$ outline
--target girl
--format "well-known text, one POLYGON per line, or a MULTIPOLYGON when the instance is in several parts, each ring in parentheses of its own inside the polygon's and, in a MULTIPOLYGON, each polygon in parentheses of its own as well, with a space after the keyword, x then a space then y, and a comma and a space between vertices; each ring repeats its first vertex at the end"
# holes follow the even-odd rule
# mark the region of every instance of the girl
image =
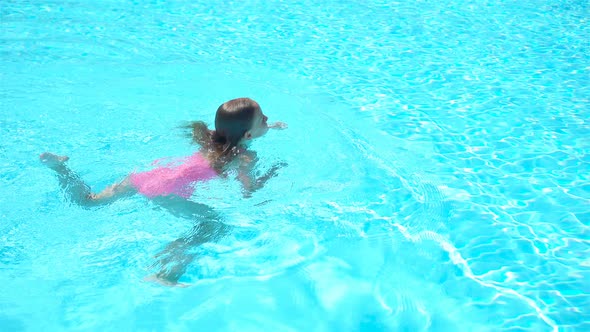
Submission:
POLYGON ((72 201, 83 206, 92 206, 110 203, 119 198, 133 194, 138 192, 150 198, 173 196, 188 198, 193 194, 195 182, 208 180, 223 173, 225 166, 235 159, 239 159, 238 178, 243 184, 245 197, 262 186, 266 180, 274 175, 278 167, 273 167, 263 176, 257 179, 251 178, 250 174, 255 154, 245 149, 245 142, 263 136, 269 128, 284 129, 286 124, 279 122, 269 125, 257 102, 248 98, 237 98, 222 104, 217 110, 215 120, 215 130, 211 131, 203 122, 195 122, 188 126, 192 129, 192 136, 195 142, 201 145, 201 150, 189 157, 180 160, 175 164, 162 165, 150 171, 131 174, 121 181, 108 187, 99 193, 92 193, 89 187, 73 172, 66 166, 67 156, 59 156, 48 152, 41 154, 40 158, 42 162, 57 173, 60 184, 72 201))
POLYGON ((188 265, 194 258, 194 254, 189 253, 189 249, 206 242, 217 239, 226 232, 227 226, 220 222, 219 215, 208 206, 188 200, 193 193, 195 183, 221 176, 232 161, 237 160, 238 178, 243 186, 244 197, 249 197, 251 193, 262 187, 284 164, 272 166, 263 176, 256 178, 252 176, 252 169, 256 157, 254 152, 247 151, 245 145, 248 141, 262 136, 271 128, 282 129, 286 128, 286 124, 279 122, 269 125, 258 103, 248 98, 238 98, 226 102, 218 108, 215 118, 215 130, 209 130, 204 122, 194 122, 188 126, 192 131, 193 140, 202 147, 199 151, 172 164, 160 165, 149 171, 132 173, 122 180, 98 193, 93 193, 77 174, 70 170, 65 163, 70 158, 46 152, 39 156, 42 162, 57 173, 60 185, 71 201, 85 207, 107 204, 120 198, 139 193, 149 198, 175 215, 199 220, 198 224, 186 235, 171 243, 158 256, 161 270, 152 278, 166 284, 176 284, 188 265))

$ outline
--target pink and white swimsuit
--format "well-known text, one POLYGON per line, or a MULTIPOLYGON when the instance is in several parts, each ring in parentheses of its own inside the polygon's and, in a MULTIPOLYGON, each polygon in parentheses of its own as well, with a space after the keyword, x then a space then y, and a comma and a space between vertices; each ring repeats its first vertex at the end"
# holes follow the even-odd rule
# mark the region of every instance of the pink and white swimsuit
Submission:
MULTIPOLYGON (((189 198, 195 190, 194 183, 200 181, 205 181, 217 176, 217 172, 211 167, 208 160, 200 153, 196 153, 188 157, 180 159, 175 162, 168 163, 148 171, 136 173, 132 173, 129 177, 130 183, 142 194, 150 198, 161 196, 167 196, 173 194, 185 198, 189 198)), ((155 161, 154 164, 158 165, 160 161, 155 161)))

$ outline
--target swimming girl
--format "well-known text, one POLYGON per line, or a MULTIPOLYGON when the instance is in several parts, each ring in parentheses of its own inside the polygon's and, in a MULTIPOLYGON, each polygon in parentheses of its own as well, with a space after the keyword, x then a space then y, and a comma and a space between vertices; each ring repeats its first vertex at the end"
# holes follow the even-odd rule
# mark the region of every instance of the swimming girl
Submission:
POLYGON ((287 128, 285 123, 277 122, 269 125, 258 103, 248 98, 238 98, 223 103, 216 112, 214 130, 209 130, 204 122, 194 122, 187 126, 192 132, 192 139, 202 148, 191 156, 166 164, 156 163, 157 167, 149 171, 132 173, 119 182, 112 185, 98 193, 93 193, 77 174, 66 166, 67 156, 60 156, 47 152, 40 155, 41 161, 57 173, 60 185, 71 201, 85 207, 96 206, 110 203, 120 198, 139 193, 149 198, 175 215, 198 219, 198 223, 188 234, 171 243, 158 256, 162 270, 153 277, 164 284, 176 284, 184 272, 187 264, 194 259, 194 254, 189 252, 190 248, 218 238, 225 233, 227 226, 220 222, 219 215, 210 207, 189 200, 195 189, 195 183, 209 180, 218 176, 224 176, 230 164, 237 167, 237 178, 242 183, 244 197, 248 197, 272 178, 283 164, 274 165, 263 175, 257 178, 253 176, 253 166, 256 159, 255 153, 246 149, 246 145, 250 140, 263 136, 270 128, 281 129, 287 128))
POLYGON ((201 146, 201 150, 192 155, 173 164, 161 165, 149 171, 131 174, 121 181, 108 187, 99 193, 92 193, 86 184, 66 166, 67 156, 59 156, 48 152, 41 154, 40 158, 43 163, 57 172, 60 183, 72 201, 84 206, 101 205, 132 194, 139 193, 149 198, 162 197, 173 195, 187 199, 193 194, 195 182, 208 180, 224 173, 226 165, 235 159, 240 160, 238 179, 242 182, 246 196, 262 186, 276 171, 276 167, 272 168, 267 175, 257 179, 251 178, 250 169, 256 154, 246 150, 245 145, 248 141, 262 136, 271 128, 281 129, 286 128, 286 124, 279 122, 269 125, 257 102, 248 98, 238 98, 226 102, 218 108, 215 118, 215 130, 209 130, 203 121, 190 124, 193 140, 201 146))

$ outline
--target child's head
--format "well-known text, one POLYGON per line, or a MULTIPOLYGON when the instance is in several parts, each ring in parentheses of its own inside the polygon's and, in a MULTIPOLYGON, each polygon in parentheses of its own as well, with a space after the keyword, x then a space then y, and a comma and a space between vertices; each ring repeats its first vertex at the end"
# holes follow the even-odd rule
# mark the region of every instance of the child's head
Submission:
POLYGON ((218 143, 229 144, 229 148, 236 146, 243 139, 251 139, 259 137, 263 135, 268 131, 267 118, 262 112, 258 103, 251 99, 247 98, 238 98, 226 102, 219 107, 216 113, 215 122, 215 132, 218 143))

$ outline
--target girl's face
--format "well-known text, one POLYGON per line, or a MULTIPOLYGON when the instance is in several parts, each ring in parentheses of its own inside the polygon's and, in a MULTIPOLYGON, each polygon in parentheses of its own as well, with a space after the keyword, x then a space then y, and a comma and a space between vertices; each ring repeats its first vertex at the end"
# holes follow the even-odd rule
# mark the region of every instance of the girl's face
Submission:
POLYGON ((269 128, 267 123, 268 117, 263 114, 261 110, 257 110, 253 120, 251 129, 249 131, 249 136, 248 138, 252 139, 257 138, 262 136, 267 132, 269 128))

